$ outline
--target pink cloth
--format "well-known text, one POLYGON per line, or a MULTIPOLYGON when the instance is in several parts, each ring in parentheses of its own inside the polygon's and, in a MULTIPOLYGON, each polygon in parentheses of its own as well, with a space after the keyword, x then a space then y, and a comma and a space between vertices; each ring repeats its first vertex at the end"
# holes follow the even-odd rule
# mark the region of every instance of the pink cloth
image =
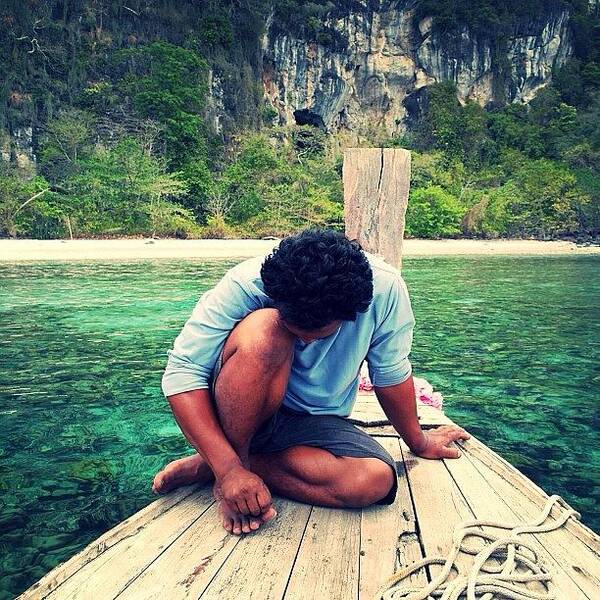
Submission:
MULTIPOLYGON (((417 401, 425 405, 428 405, 440 410, 443 408, 443 395, 439 392, 435 392, 431 384, 426 380, 422 378, 413 377, 415 388, 415 393, 417 401)), ((361 372, 359 382, 359 391, 373 391, 373 386, 369 378, 368 372, 366 368, 366 363, 364 363, 361 372)))
POLYGON ((431 384, 426 379, 414 377, 416 399, 423 404, 428 405, 440 410, 443 408, 443 395, 439 392, 435 392, 431 384))

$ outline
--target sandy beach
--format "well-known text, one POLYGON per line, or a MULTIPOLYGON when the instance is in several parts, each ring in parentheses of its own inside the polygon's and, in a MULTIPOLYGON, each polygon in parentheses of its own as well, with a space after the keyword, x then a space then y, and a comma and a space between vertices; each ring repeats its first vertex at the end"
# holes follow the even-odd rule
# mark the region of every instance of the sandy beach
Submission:
MULTIPOLYGON (((118 239, 114 240, 0 240, 0 262, 43 261, 112 260, 173 259, 250 257, 266 253, 277 244, 279 240, 187 240, 165 239, 118 239)), ((404 241, 403 256, 408 257, 456 255, 555 255, 600 254, 600 246, 578 246, 572 242, 560 241, 513 240, 431 240, 412 239, 404 241)))

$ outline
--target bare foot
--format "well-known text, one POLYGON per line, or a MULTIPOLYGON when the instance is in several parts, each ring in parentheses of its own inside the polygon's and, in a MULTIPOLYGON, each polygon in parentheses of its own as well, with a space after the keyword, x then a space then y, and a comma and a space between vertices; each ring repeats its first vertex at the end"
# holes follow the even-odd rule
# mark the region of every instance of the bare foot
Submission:
POLYGON ((276 517, 277 513, 273 506, 269 507, 266 512, 257 517, 250 515, 242 515, 236 512, 231 511, 223 499, 220 491, 216 485, 213 490, 215 499, 217 503, 223 526, 228 532, 237 535, 244 533, 250 533, 257 530, 260 526, 276 517))
POLYGON ((212 479, 212 473, 208 465, 198 453, 172 462, 155 475, 153 483, 152 490, 158 494, 165 494, 178 487, 188 485, 195 483, 205 483, 212 479))

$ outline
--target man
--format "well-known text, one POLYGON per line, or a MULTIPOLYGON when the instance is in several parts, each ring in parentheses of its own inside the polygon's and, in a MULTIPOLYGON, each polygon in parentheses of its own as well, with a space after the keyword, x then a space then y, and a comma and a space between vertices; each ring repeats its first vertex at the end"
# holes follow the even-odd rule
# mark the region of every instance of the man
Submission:
POLYGON ((362 507, 375 503, 392 503, 396 493, 397 480, 394 460, 380 444, 346 420, 355 401, 361 365, 366 358, 374 390, 389 420, 415 454, 428 458, 458 458, 458 449, 447 447, 452 441, 469 438, 464 430, 446 426, 423 433, 418 422, 409 355, 414 321, 406 287, 397 269, 362 251, 359 245, 337 232, 314 229, 283 239, 271 255, 243 262, 231 269, 215 287, 201 297, 170 352, 162 386, 181 430, 198 453, 171 463, 154 478, 153 491, 164 494, 177 486, 214 479, 214 493, 225 529, 235 534, 250 533, 277 515, 270 492, 300 501, 331 507, 362 507))

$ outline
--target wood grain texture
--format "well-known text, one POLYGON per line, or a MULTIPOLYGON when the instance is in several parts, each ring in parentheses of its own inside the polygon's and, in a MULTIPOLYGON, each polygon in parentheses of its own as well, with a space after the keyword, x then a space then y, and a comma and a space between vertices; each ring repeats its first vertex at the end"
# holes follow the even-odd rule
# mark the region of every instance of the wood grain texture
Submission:
MULTIPOLYGON (((373 392, 359 393, 351 414, 348 418, 353 423, 366 427, 381 427, 390 424, 378 400, 373 392)), ((436 426, 444 424, 452 424, 452 421, 440 410, 428 405, 417 402, 417 410, 420 424, 423 426, 436 426)))
POLYGON ((214 502, 209 486, 196 494, 190 495, 154 520, 150 521, 133 535, 126 537, 94 560, 87 563, 75 574, 48 597, 51 600, 94 600, 98 598, 114 598, 126 588, 130 581, 134 579, 178 538, 194 522, 200 520, 207 510, 214 502))
POLYGON ((162 600, 167 599, 198 598, 227 559, 233 550, 240 541, 240 537, 229 534, 222 526, 218 511, 217 505, 213 504, 200 519, 196 521, 166 549, 141 571, 138 577, 131 581, 119 596, 120 600, 135 600, 139 598, 146 600, 162 600))
POLYGON ((382 255, 387 262, 397 267, 401 266, 402 244, 410 183, 410 154, 407 150, 386 148, 347 148, 344 153, 343 170, 343 180, 346 235, 351 239, 357 239, 363 248, 369 252, 382 255))
POLYGON ((274 500, 278 511, 278 517, 274 522, 263 527, 258 533, 243 537, 216 576, 201 596, 201 600, 216 600, 224 598, 244 598, 244 600, 274 600, 282 598, 311 513, 311 506, 277 498, 274 500))
MULTIPOLYGON (((407 471, 419 527, 420 536, 426 556, 431 557, 446 556, 453 542, 453 535, 456 527, 463 521, 474 519, 474 514, 442 461, 419 458, 412 454, 405 444, 401 441, 401 447, 407 471)), ((456 563, 462 571, 468 569, 472 561, 469 556, 459 555, 456 563)), ((433 575, 439 572, 440 567, 431 565, 430 570, 433 575)))
POLYGON ((185 486, 167 496, 161 497, 108 531, 81 551, 65 562, 59 565, 19 596, 19 600, 29 600, 46 598, 52 591, 65 582, 88 563, 96 559, 111 548, 126 538, 136 535, 152 521, 168 511, 192 494, 198 492, 198 486, 185 486))
MULTIPOLYGON (((379 505, 368 507, 362 511, 361 527, 359 600, 371 600, 380 586, 397 570, 423 558, 417 532, 416 519, 398 438, 379 438, 378 440, 390 453, 398 464, 398 490, 395 502, 391 505, 379 505)), ((411 580, 424 586, 428 582, 422 571, 411 580)))
MULTIPOLYGON (((483 469, 490 469, 504 479, 510 480, 513 485, 532 500, 541 510, 548 499, 548 494, 511 464, 478 439, 472 437, 469 443, 469 455, 476 456, 484 465, 483 469)), ((564 527, 590 549, 599 559, 600 566, 600 536, 595 532, 579 521, 568 520, 564 527)), ((554 508, 550 515, 556 513, 554 508)))
MULTIPOLYGON (((514 474, 507 473, 507 477, 502 477, 488 466, 495 458, 490 452, 488 461, 482 462, 481 451, 471 452, 477 445, 476 441, 470 440, 462 445, 465 461, 444 461, 478 518, 489 518, 494 520, 524 524, 537 518, 542 508, 534 499, 535 489, 528 485, 524 490, 517 483, 514 474)), ((558 597, 579 600, 596 598, 600 589, 600 557, 565 527, 558 530, 526 537, 537 542, 542 558, 553 575, 558 597)), ((555 508, 550 515, 558 515, 555 508)))
POLYGON ((359 562, 361 511, 353 509, 333 509, 314 507, 305 532, 284 597, 287 600, 346 600, 358 597, 359 579, 359 562))

